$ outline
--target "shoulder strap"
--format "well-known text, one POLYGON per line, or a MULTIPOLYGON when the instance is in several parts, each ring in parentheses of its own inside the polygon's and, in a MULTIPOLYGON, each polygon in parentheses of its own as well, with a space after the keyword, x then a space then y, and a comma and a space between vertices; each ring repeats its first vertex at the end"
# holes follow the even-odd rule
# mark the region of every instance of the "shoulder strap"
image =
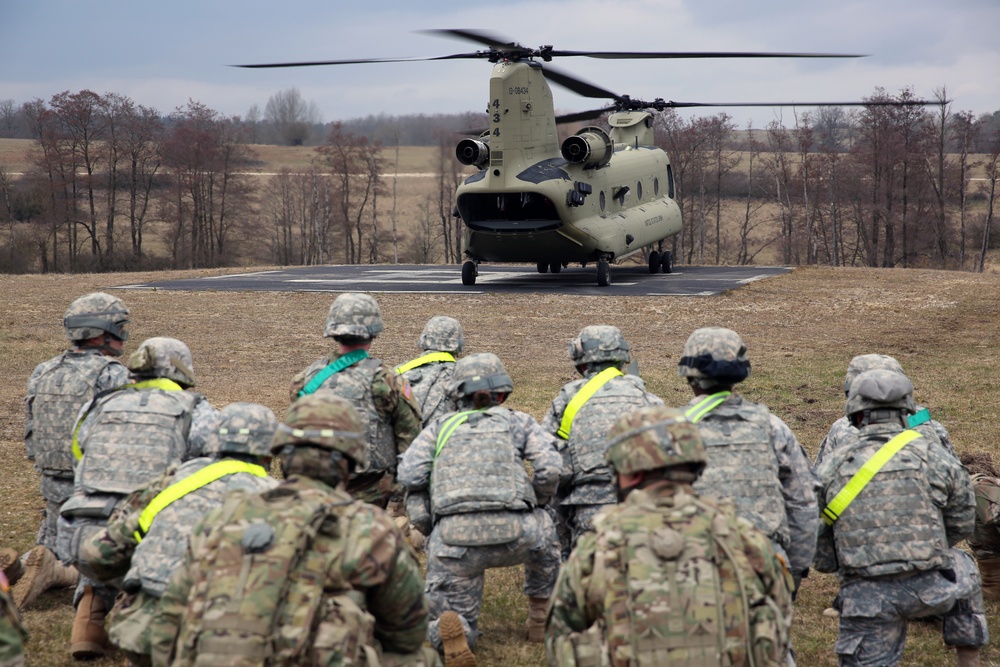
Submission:
POLYGON ((914 414, 908 416, 907 421, 907 426, 912 429, 924 423, 931 421, 931 414, 927 408, 924 408, 914 414))
POLYGON ((303 389, 298 392, 299 397, 305 396, 314 393, 331 376, 343 370, 368 357, 367 351, 362 349, 357 349, 343 355, 329 364, 315 375, 303 389))
POLYGON ((455 362, 455 357, 449 352, 438 351, 436 352, 431 352, 422 356, 400 365, 395 369, 398 374, 403 374, 421 366, 436 362, 455 362))
POLYGON ((723 391, 709 395, 685 411, 685 417, 693 423, 698 423, 708 414, 722 403, 731 395, 731 391, 723 391))
POLYGON ((434 457, 435 460, 454 431, 463 423, 469 419, 472 415, 483 411, 485 409, 479 409, 475 410, 465 411, 454 414, 443 423, 438 435, 434 457))
POLYGON ((572 398, 565 409, 557 435, 563 439, 568 440, 574 419, 577 413, 590 398, 602 387, 613 378, 625 375, 617 368, 613 366, 602 371, 590 379, 572 398))
POLYGON ((137 542, 141 542, 158 513, 174 502, 195 491, 225 476, 240 473, 248 473, 258 477, 267 477, 267 471, 261 466, 233 459, 217 461, 201 469, 164 489, 151 500, 139 516, 138 528, 133 534, 137 542))
POLYGON ((919 432, 911 430, 904 430, 884 444, 854 475, 822 511, 823 520, 830 527, 836 521, 886 463, 890 460, 906 445, 915 439, 922 436, 919 432))

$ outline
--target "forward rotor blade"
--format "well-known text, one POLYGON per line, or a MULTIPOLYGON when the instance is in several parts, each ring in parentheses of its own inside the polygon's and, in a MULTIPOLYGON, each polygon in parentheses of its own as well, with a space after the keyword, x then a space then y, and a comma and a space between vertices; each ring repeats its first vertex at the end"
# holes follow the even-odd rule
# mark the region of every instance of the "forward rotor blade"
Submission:
POLYGON ((484 31, 472 29, 425 29, 417 32, 459 39, 475 42, 492 48, 501 49, 518 46, 512 40, 508 40, 498 35, 484 31))
POLYGON ((597 109, 556 116, 556 123, 567 123, 593 119, 598 118, 606 113, 610 113, 615 111, 615 107, 604 107, 606 108, 597 109))
POLYGON ((808 53, 788 52, 628 52, 606 51, 578 51, 552 50, 550 54, 554 57, 586 57, 602 59, 712 59, 735 58, 854 58, 867 57, 867 54, 808 53))
POLYGON ((479 59, 487 57, 487 54, 476 52, 430 57, 384 58, 350 59, 338 60, 292 62, 280 63, 246 64, 232 65, 233 67, 246 68, 278 68, 357 64, 411 62, 432 61, 459 59, 479 59))
POLYGON ((591 98, 620 100, 621 96, 615 93, 585 81, 575 76, 559 71, 548 65, 542 68, 545 78, 568 89, 582 96, 591 98))

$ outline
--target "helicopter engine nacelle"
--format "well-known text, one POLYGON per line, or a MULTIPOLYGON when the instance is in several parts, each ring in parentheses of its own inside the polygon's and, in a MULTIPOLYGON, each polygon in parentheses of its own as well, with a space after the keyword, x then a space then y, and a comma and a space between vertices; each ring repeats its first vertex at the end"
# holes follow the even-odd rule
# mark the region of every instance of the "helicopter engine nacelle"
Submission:
POLYGON ((599 168, 608 164, 614 151, 614 144, 608 133, 600 127, 585 127, 575 135, 566 139, 561 146, 561 155, 570 163, 584 163, 584 168, 599 168))
POLYGON ((489 160, 489 148, 487 143, 478 140, 470 139, 464 139, 458 143, 456 150, 456 156, 459 162, 465 165, 471 165, 481 169, 489 160))

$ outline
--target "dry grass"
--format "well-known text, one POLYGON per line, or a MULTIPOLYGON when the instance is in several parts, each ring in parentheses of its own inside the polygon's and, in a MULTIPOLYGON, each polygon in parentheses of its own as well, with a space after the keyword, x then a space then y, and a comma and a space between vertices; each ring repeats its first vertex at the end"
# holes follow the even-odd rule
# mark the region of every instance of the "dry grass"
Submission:
MULTIPOLYGON (((685 338, 696 327, 719 324, 739 331, 749 345, 754 371, 743 392, 767 404, 791 426, 812 456, 828 425, 840 415, 843 406, 842 379, 848 360, 856 353, 879 352, 896 355, 915 382, 917 395, 949 429, 960 451, 993 452, 1000 407, 994 399, 1000 352, 994 324, 1000 319, 1000 273, 980 275, 931 271, 805 268, 715 297, 565 297, 550 295, 378 295, 387 327, 373 351, 392 365, 416 355, 415 342, 426 319, 436 314, 450 314, 464 322, 468 350, 497 352, 507 364, 517 387, 510 404, 540 419, 559 387, 574 376, 564 346, 584 325, 604 322, 619 325, 630 340, 649 386, 669 404, 682 404, 689 394, 674 370, 685 338)), ((332 294, 127 291, 120 294, 132 310, 134 324, 127 352, 147 336, 164 335, 185 339, 193 351, 200 389, 218 407, 239 399, 265 403, 282 415, 287 407, 287 384, 292 375, 329 349, 320 332, 332 294)), ((147 280, 221 274, 221 270, 166 273, 5 277, 0 302, 0 371, 7 381, 0 389, 0 463, 3 467, 0 543, 25 550, 33 544, 41 503, 37 475, 22 454, 22 400, 25 383, 34 365, 64 349, 60 318, 68 302, 83 292, 147 280)), ((539 665, 544 653, 520 641, 527 609, 518 568, 489 573, 479 654, 486 665, 539 665)), ((836 665, 832 650, 837 625, 820 614, 836 592, 832 577, 815 575, 807 579, 797 605, 795 640, 802 665, 836 665)), ((30 665, 68 664, 67 641, 72 617, 68 594, 46 596, 42 605, 25 614, 32 635, 30 665)), ((904 665, 939 666, 954 664, 934 627, 913 624, 904 665)), ((1000 631, 996 605, 989 606, 994 636, 1000 631)), ((1000 662, 1000 650, 989 649, 988 656, 1000 662)), ((108 658, 96 666, 125 664, 108 658)))

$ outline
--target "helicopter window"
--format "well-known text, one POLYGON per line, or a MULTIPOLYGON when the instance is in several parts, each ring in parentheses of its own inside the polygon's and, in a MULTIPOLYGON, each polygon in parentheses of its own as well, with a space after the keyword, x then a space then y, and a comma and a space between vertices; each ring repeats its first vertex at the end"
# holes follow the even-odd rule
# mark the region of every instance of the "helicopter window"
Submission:
POLYGON ((558 211, 552 201, 542 194, 535 192, 509 192, 507 193, 475 193, 463 194, 457 203, 462 217, 469 226, 475 229, 492 230, 539 230, 557 227, 562 224, 558 211))
POLYGON ((668 196, 673 199, 675 195, 674 192, 674 179, 671 165, 667 165, 668 192, 668 196))
POLYGON ((640 180, 637 183, 636 195, 638 200, 642 201, 643 195, 642 184, 640 180))
POLYGON ((654 196, 658 196, 659 194, 659 182, 658 177, 654 176, 653 182, 654 196))
POLYGON ((600 193, 600 207, 601 211, 604 211, 606 207, 606 196, 604 191, 602 190, 600 193))

